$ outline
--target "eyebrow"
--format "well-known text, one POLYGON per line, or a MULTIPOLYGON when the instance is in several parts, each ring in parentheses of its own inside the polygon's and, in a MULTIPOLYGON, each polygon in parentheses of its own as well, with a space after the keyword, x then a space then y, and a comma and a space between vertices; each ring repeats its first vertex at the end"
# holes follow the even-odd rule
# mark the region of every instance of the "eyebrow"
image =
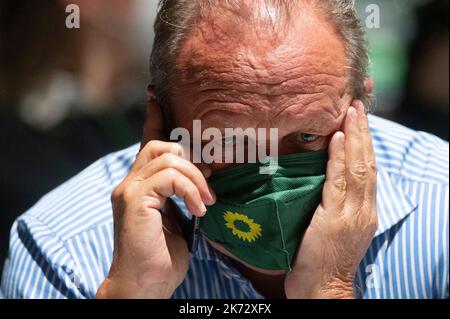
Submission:
MULTIPOLYGON (((251 116, 251 114, 239 112, 227 109, 211 108, 204 113, 200 118, 202 121, 202 128, 218 128, 222 133, 225 128, 240 128, 244 129, 253 127, 255 126, 236 126, 236 121, 232 119, 237 115, 246 116, 251 116), (207 115, 216 113, 215 118, 212 118, 207 115), (224 112, 223 116, 219 115, 224 112)), ((298 132, 312 134, 322 136, 328 136, 339 130, 339 119, 329 116, 322 117, 320 118, 312 116, 313 117, 305 118, 302 122, 307 124, 303 124, 301 128, 300 125, 296 130, 291 132, 292 133, 298 132)))

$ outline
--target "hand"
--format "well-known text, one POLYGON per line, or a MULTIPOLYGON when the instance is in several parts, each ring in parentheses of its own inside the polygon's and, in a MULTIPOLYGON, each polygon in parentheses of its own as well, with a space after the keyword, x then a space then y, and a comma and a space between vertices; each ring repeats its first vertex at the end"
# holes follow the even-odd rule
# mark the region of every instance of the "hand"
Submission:
POLYGON ((358 267, 372 240, 377 228, 376 201, 376 168, 371 136, 368 126, 368 120, 361 102, 355 101, 348 111, 344 125, 344 132, 337 132, 332 138, 329 148, 329 159, 323 193, 322 200, 313 217, 309 227, 305 233, 299 248, 292 272, 287 275, 285 282, 285 293, 288 298, 351 298, 355 297, 353 283, 358 267))
POLYGON ((112 203, 114 223, 114 248, 112 264, 108 276, 97 291, 97 298, 169 298, 184 279, 188 270, 189 254, 185 240, 181 237, 179 229, 171 215, 170 207, 166 203, 166 199, 173 195, 183 198, 189 211, 196 216, 203 216, 206 211, 205 205, 214 204, 215 198, 205 179, 211 174, 207 169, 201 170, 183 158, 184 152, 180 144, 158 141, 162 138, 161 115, 155 101, 150 101, 150 115, 145 128, 143 146, 134 163, 129 174, 115 189, 112 194, 112 203), (164 213, 159 212, 165 206, 164 213))

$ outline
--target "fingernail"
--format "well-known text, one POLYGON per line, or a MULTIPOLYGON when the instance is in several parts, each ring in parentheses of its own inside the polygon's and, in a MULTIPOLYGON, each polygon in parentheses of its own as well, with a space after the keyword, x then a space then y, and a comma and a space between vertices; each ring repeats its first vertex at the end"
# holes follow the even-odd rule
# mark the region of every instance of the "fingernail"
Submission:
POLYGON ((207 204, 212 205, 216 202, 216 197, 215 193, 212 189, 210 185, 208 185, 209 192, 210 196, 210 199, 207 204))
POLYGON ((352 120, 355 120, 356 118, 356 110, 352 105, 350 108, 349 106, 348 113, 348 114, 352 120))
POLYGON ((365 114, 365 108, 363 103, 361 102, 357 102, 356 106, 357 106, 358 111, 362 114, 365 114))
POLYGON ((185 157, 185 153, 183 148, 184 147, 180 145, 178 151, 178 156, 183 158, 185 157))
POLYGON ((344 138, 344 133, 341 131, 337 131, 335 134, 335 138, 339 140, 344 138))
POLYGON ((207 209, 204 203, 202 201, 199 206, 199 211, 201 215, 205 215, 205 214, 207 210, 207 209))
POLYGON ((183 151, 182 147, 178 144, 174 144, 171 148, 170 153, 171 153, 179 157, 183 157, 183 151))

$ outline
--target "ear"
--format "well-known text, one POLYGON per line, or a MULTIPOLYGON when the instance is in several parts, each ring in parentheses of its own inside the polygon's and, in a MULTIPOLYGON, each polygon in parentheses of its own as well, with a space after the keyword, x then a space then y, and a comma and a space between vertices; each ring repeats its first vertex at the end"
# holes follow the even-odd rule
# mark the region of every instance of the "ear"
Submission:
POLYGON ((372 78, 370 77, 369 77, 365 79, 364 84, 364 88, 366 93, 370 95, 373 94, 374 88, 374 82, 372 78))
POLYGON ((144 125, 143 134, 141 142, 141 149, 151 140, 164 140, 164 126, 163 119, 160 107, 157 103, 155 94, 153 86, 149 85, 147 88, 147 99, 148 97, 147 106, 147 115, 146 120, 144 125))
POLYGON ((147 87, 147 95, 148 101, 155 100, 156 100, 156 96, 153 85, 149 84, 147 87))

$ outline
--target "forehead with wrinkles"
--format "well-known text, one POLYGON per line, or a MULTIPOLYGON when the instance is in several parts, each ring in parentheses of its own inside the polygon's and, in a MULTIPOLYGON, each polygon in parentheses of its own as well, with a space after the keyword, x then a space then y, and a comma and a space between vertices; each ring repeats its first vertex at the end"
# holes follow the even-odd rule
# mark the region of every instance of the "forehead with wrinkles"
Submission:
POLYGON ((241 10, 234 8, 219 8, 203 14, 188 36, 179 53, 177 61, 178 77, 177 90, 173 94, 173 106, 184 116, 176 121, 200 118, 212 126, 244 126, 251 127, 262 126, 281 127, 294 130, 299 129, 313 133, 329 134, 323 130, 336 130, 340 122, 344 108, 341 102, 347 91, 348 74, 344 45, 332 27, 316 8, 306 5, 284 11, 260 1, 249 1, 256 7, 243 6, 241 10))

